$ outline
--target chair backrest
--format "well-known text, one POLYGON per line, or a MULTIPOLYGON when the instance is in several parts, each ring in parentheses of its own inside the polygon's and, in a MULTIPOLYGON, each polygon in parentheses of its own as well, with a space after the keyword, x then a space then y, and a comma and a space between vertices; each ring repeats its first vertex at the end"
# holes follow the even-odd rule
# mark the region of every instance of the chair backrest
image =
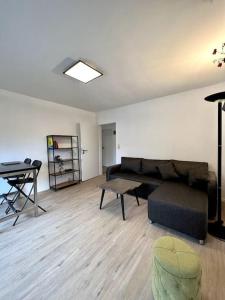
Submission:
POLYGON ((34 160, 32 164, 33 166, 37 167, 38 171, 38 174, 42 165, 42 162, 38 160, 34 160))
POLYGON ((31 164, 31 159, 30 158, 26 158, 24 161, 24 163, 29 164, 31 164))

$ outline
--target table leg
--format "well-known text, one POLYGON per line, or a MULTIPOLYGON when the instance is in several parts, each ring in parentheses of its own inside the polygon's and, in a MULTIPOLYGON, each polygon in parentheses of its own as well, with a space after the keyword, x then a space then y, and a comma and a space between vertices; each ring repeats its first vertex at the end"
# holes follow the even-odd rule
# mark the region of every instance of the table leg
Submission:
POLYGON ((139 203, 138 196, 136 188, 134 191, 137 202, 138 206, 141 205, 139 203))
POLYGON ((117 200, 119 198, 119 194, 117 192, 117 200))
POLYGON ((102 207, 103 200, 105 192, 105 191, 106 190, 102 189, 101 199, 100 206, 100 210, 102 207))
POLYGON ((124 205, 124 195, 122 194, 120 195, 121 201, 122 212, 123 220, 125 220, 125 216, 124 205))
POLYGON ((35 215, 37 218, 38 214, 38 206, 37 191, 37 171, 35 168, 33 171, 34 188, 34 196, 33 194, 34 200, 34 209, 35 215))

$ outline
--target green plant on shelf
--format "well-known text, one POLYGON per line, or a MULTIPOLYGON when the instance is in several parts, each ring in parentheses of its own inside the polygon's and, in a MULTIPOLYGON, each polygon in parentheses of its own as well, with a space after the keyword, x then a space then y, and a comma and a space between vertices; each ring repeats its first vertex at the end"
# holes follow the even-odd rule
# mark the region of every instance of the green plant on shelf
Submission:
POLYGON ((62 174, 64 171, 64 167, 63 169, 64 164, 63 159, 59 156, 61 155, 58 155, 54 157, 55 162, 59 163, 58 164, 59 169, 59 173, 62 174))

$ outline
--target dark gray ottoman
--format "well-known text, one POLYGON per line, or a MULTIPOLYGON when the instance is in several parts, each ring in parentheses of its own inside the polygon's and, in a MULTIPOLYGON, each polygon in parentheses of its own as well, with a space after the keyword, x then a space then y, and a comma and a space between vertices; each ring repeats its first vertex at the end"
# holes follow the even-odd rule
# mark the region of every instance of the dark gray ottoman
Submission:
POLYGON ((168 227, 189 235, 199 240, 200 243, 203 244, 207 234, 208 218, 208 196, 206 192, 196 189, 194 189, 183 183, 169 182, 165 182, 149 195, 148 200, 148 215, 150 222, 155 222, 168 227))

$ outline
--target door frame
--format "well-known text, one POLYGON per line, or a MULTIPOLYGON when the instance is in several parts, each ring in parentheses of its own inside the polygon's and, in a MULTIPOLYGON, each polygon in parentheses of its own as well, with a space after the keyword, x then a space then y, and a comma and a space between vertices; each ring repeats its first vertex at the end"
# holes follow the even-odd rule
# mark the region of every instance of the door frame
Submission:
POLYGON ((103 175, 103 171, 102 168, 103 170, 102 161, 102 126, 100 125, 98 125, 98 130, 99 146, 99 175, 103 175))
POLYGON ((98 126, 98 130, 99 146, 99 175, 103 175, 103 171, 102 158, 102 128, 103 130, 102 126, 104 125, 111 124, 115 124, 116 136, 116 164, 118 160, 118 146, 117 142, 118 144, 117 133, 117 123, 115 122, 109 122, 107 123, 99 124, 98 126))

